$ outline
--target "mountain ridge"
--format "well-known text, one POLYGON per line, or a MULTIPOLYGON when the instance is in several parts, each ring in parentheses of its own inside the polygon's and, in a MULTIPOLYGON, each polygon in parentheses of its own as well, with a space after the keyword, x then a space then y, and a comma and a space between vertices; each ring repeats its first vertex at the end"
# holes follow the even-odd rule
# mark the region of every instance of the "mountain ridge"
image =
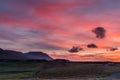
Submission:
POLYGON ((48 54, 40 51, 41 52, 36 51, 38 52, 33 51, 35 52, 31 52, 31 51, 26 53, 18 52, 20 51, 9 50, 5 50, 0 48, 0 60, 45 60, 49 61, 53 60, 48 54))

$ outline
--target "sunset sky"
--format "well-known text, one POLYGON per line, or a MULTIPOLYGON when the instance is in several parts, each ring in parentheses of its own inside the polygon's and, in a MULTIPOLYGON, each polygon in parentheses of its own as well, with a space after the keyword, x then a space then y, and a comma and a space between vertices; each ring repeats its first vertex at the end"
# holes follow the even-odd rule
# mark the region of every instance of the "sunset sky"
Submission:
POLYGON ((49 55, 54 58, 58 58, 67 59, 75 61, 120 61, 120 49, 119 51, 120 45, 120 0, 0 0, 0 48, 14 50, 25 52, 32 51, 41 51, 45 52, 49 55), (100 26, 104 28, 106 31, 105 37, 101 39, 95 37, 97 36, 91 31, 95 28, 100 26), (71 53, 67 51, 73 47, 71 46, 79 46, 83 48, 85 50, 75 53, 71 53), (87 48, 86 45, 90 44, 93 43, 99 47, 97 48, 87 48), (107 50, 111 47, 119 48, 115 51, 111 51, 107 50))

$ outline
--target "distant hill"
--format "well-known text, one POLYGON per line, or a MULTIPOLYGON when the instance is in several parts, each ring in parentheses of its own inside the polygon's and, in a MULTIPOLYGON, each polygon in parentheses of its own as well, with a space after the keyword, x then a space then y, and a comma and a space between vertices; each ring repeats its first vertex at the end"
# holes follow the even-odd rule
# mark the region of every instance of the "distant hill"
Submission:
POLYGON ((0 60, 45 60, 49 61, 50 60, 54 60, 52 58, 45 53, 41 52, 32 52, 24 53, 16 51, 10 50, 6 50, 0 49, 0 60))
POLYGON ((24 54, 26 55, 26 56, 31 59, 36 60, 48 60, 49 61, 54 60, 52 58, 45 53, 41 52, 29 52, 24 54))
POLYGON ((10 50, 6 50, 0 49, 0 59, 7 60, 25 60, 29 59, 25 56, 24 55, 22 52, 14 51, 10 50))

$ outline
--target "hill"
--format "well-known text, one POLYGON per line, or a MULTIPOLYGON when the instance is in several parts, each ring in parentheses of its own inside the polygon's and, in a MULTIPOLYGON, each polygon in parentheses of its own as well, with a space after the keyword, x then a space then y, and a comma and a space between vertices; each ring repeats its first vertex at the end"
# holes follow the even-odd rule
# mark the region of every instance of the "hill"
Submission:
POLYGON ((1 62, 3 60, 9 60, 7 61, 12 60, 18 60, 22 61, 29 60, 47 60, 48 61, 53 60, 50 56, 45 53, 41 52, 32 52, 24 53, 17 51, 10 50, 6 50, 0 49, 0 58, 1 62))
POLYGON ((25 56, 23 56, 25 55, 21 52, 10 50, 6 50, 0 49, 0 60, 25 60, 29 59, 25 56))
POLYGON ((25 53, 25 57, 26 55, 29 59, 36 60, 45 60, 49 61, 54 60, 52 58, 45 53, 41 52, 27 52, 29 53, 25 53))

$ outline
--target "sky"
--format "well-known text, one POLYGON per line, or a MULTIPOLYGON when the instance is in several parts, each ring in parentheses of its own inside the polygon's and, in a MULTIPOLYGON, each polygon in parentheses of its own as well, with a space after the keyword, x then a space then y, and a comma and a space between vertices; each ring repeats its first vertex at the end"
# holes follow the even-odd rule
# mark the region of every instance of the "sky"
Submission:
POLYGON ((120 60, 120 49, 119 51, 120 45, 120 0, 0 0, 0 48, 14 50, 25 52, 30 51, 41 51, 45 52, 53 58, 55 59, 57 58, 66 59, 74 61, 115 61, 119 62, 120 60), (97 27, 103 27, 106 31, 105 33, 105 37, 101 39, 96 37, 95 33, 92 32, 92 30, 97 27), (74 53, 68 52, 68 50, 73 46, 79 46, 83 48, 85 50, 74 53), (90 44, 93 43, 99 47, 95 48, 89 48, 85 46, 89 44, 90 44), (113 47, 118 48, 118 50, 112 51, 107 50, 110 48, 113 47))

